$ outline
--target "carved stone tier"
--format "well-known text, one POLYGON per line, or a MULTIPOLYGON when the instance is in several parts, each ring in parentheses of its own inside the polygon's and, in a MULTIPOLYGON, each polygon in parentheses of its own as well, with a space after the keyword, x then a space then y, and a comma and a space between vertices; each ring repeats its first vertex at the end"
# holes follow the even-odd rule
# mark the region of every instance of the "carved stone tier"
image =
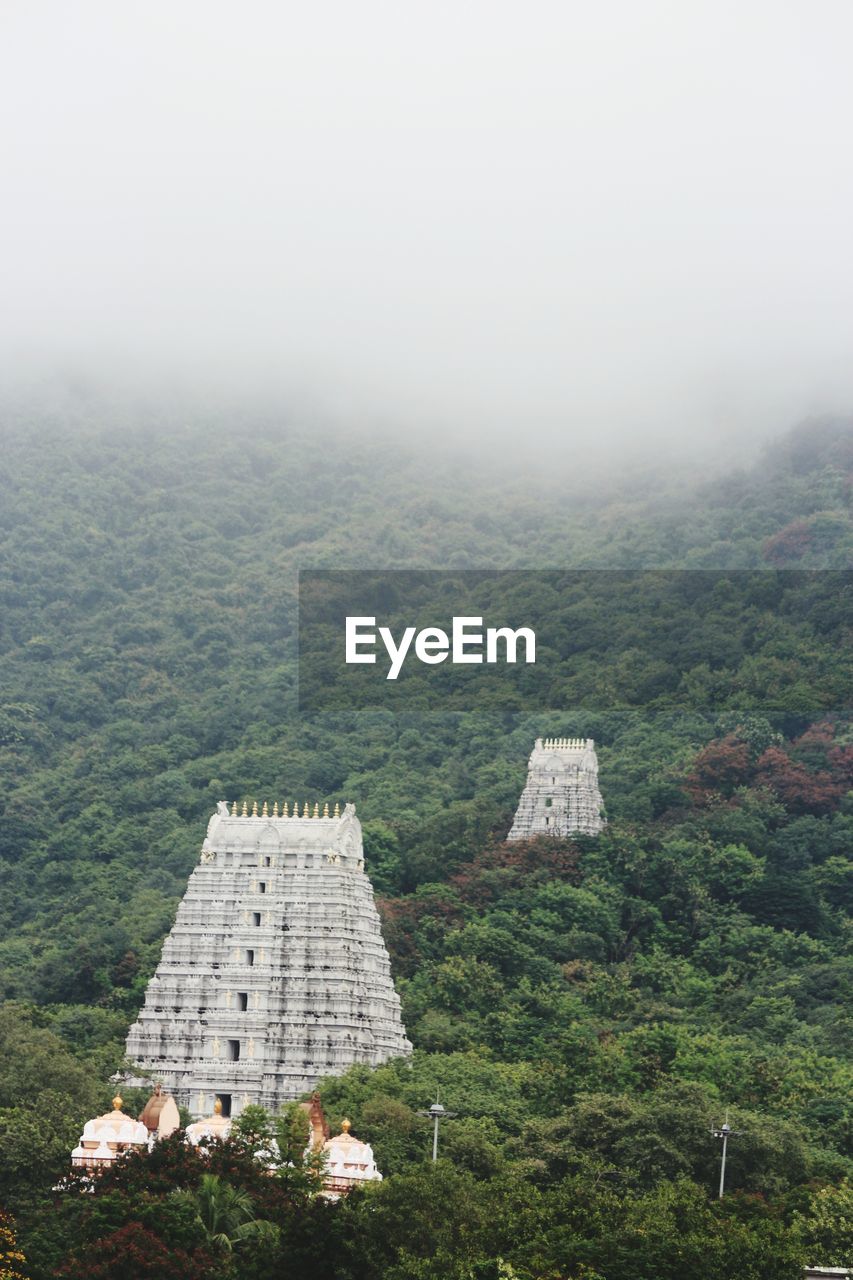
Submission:
POLYGON ((236 1115, 250 1102, 272 1109, 313 1089, 321 1076, 341 1073, 354 1063, 377 1064, 412 1051, 404 1030, 369 879, 365 873, 361 829, 352 804, 335 817, 235 816, 223 802, 210 821, 199 864, 193 871, 140 1014, 127 1036, 127 1056, 158 1080, 197 1117, 210 1113, 218 1096, 227 1114, 236 1115))
POLYGON ((598 765, 593 739, 537 739, 529 760, 527 781, 507 840, 515 841, 544 835, 563 836, 579 833, 595 835, 604 827, 603 803, 598 784, 598 765))

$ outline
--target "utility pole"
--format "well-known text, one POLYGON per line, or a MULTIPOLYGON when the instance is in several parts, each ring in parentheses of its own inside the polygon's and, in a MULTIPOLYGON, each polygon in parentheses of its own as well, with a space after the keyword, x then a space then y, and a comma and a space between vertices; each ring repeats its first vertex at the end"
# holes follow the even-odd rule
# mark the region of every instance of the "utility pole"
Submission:
POLYGON ((454 1117, 457 1113, 447 1111, 439 1101, 438 1091, 437 1093, 436 1100, 431 1106, 428 1111, 422 1111, 418 1113, 430 1117, 434 1125, 433 1132, 432 1161, 437 1162, 438 1148, 439 1122, 444 1119, 454 1117))
POLYGON ((437 1162, 439 1122, 446 1114, 444 1107, 438 1101, 430 1107, 430 1113, 434 1121, 432 1161, 437 1162))
POLYGON ((728 1110, 726 1110, 724 1124, 720 1127, 710 1129, 711 1136, 722 1140, 722 1148, 720 1178, 718 1198, 722 1199, 724 1194, 728 1138, 740 1135, 742 1131, 736 1131, 731 1128, 728 1122, 728 1110))

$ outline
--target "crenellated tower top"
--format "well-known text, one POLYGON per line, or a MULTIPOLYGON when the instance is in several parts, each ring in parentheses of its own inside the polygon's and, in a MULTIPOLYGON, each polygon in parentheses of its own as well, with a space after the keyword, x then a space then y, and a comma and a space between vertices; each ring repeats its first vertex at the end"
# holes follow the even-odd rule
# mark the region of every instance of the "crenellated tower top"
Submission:
POLYGON ((355 805, 346 803, 342 813, 340 803, 336 803, 331 814, 329 802, 324 802, 321 813, 319 801, 312 803, 303 800, 301 814, 299 803, 284 801, 280 806, 277 800, 271 804, 265 799, 260 808, 257 800, 244 799, 241 803, 235 800, 230 807, 227 801, 218 801, 216 816, 223 818, 275 819, 300 820, 317 820, 340 821, 345 817, 352 817, 355 813, 355 805))

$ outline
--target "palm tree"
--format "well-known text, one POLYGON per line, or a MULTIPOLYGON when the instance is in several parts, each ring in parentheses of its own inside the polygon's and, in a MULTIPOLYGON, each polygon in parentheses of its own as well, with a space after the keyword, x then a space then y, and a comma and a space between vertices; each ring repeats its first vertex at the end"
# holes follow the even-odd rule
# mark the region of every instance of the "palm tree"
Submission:
POLYGON ((178 1196, 193 1205, 212 1249, 222 1253, 229 1253, 241 1244, 249 1240, 273 1239, 278 1236, 278 1227, 268 1220, 255 1218, 254 1204, 247 1191, 234 1187, 215 1174, 203 1174, 198 1189, 193 1192, 177 1192, 178 1196))

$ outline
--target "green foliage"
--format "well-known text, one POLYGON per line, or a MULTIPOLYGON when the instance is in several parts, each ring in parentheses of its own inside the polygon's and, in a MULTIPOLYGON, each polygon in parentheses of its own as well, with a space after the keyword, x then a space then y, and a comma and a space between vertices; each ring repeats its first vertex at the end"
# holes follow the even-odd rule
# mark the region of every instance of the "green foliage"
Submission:
POLYGON ((215 1174, 206 1173, 201 1176, 199 1184, 193 1191, 178 1191, 173 1193, 173 1199, 182 1207, 190 1207, 200 1225, 209 1248, 215 1253, 228 1253, 254 1242, 260 1242, 265 1245, 276 1244, 279 1230, 272 1222, 255 1216, 253 1200, 245 1189, 230 1184, 215 1174))
POLYGON ((246 1106, 232 1124, 232 1132, 234 1137, 241 1140, 254 1152, 262 1149, 269 1144, 273 1136, 273 1126, 270 1116, 262 1106, 251 1104, 246 1106))
MULTIPOLYGON (((698 485, 694 477, 639 477, 594 492, 559 475, 531 482, 380 451, 328 448, 323 468, 295 465, 310 443, 268 428, 242 443, 215 429, 97 431, 23 424, 5 430, 0 511, 4 556, 0 576, 0 995, 0 1200, 14 1210, 31 1277, 312 1277, 567 1280, 792 1280, 808 1258, 848 1260, 852 1141, 849 910, 853 738, 840 704, 801 714, 793 672, 832 694, 849 679, 842 636, 848 604, 803 577, 783 619, 750 611, 723 590, 699 629, 661 639, 688 657, 682 707, 654 713, 577 711, 584 671, 556 697, 569 711, 354 710, 301 720, 294 715, 296 568, 315 566, 837 567, 850 564, 850 429, 845 423, 790 434, 753 471, 698 485), (116 1164, 90 1190, 51 1196, 86 1120, 107 1109, 127 1027, 139 1006, 216 800, 242 798, 356 800, 415 1057, 320 1083, 327 1115, 371 1143, 386 1180, 335 1205, 317 1195, 316 1162, 304 1162, 305 1112, 245 1110, 231 1142, 190 1150, 177 1136, 116 1164), (610 824, 598 840, 503 842, 535 736, 595 736, 610 824), (728 1197, 714 1201, 720 1150, 708 1131, 728 1106, 740 1136, 731 1143, 728 1197), (448 1110, 434 1168, 427 1108, 438 1092, 448 1110), (772 695, 774 713, 739 712, 738 693, 772 695), (712 694, 729 709, 712 718, 692 709, 712 694), (759 641, 748 658, 739 651, 745 634, 759 641)), ((614 674, 621 688, 671 698, 661 662, 627 658, 614 674)), ((582 625, 605 642, 613 615, 605 602, 582 625)))
POLYGON ((795 1220, 803 1235, 810 1257, 819 1258, 822 1264, 843 1266, 848 1265, 853 1254, 853 1185, 847 1180, 836 1186, 825 1186, 810 1194, 807 1210, 794 1216, 795 1220))
POLYGON ((64 1041, 48 1029, 39 1025, 39 1012, 10 1002, 0 1007, 0 1189, 0 1202, 18 1210, 32 1204, 51 1184, 59 1180, 67 1168, 71 1151, 77 1143, 85 1120, 108 1109, 109 1085, 103 1081, 99 1055, 73 1054, 64 1041))
POLYGON ((25 1258, 18 1245, 15 1224, 11 1216, 0 1210, 0 1280, 26 1280, 22 1268, 25 1264, 25 1258))

